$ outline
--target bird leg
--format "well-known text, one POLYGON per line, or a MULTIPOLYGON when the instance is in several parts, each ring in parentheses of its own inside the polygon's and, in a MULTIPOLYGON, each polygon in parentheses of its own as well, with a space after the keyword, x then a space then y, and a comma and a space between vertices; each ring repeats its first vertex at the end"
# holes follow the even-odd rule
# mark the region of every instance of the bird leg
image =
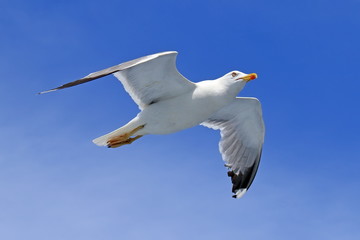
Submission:
POLYGON ((130 144, 134 141, 142 137, 142 135, 138 135, 132 138, 130 137, 132 136, 138 131, 143 128, 144 128, 145 125, 142 125, 138 127, 127 133, 117 136, 115 136, 111 138, 107 141, 107 146, 110 148, 116 148, 125 145, 130 144))
POLYGON ((123 141, 119 142, 111 142, 113 143, 108 142, 108 148, 116 148, 121 146, 130 144, 134 141, 140 138, 141 137, 143 136, 141 135, 139 135, 132 138, 129 138, 123 141))

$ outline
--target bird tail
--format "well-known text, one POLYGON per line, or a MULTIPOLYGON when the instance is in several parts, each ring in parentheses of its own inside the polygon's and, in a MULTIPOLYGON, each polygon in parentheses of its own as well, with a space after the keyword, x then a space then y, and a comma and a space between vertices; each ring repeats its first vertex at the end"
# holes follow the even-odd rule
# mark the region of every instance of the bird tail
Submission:
POLYGON ((99 137, 93 140, 93 143, 99 146, 108 146, 108 142, 111 138, 116 137, 123 135, 128 135, 128 137, 132 136, 133 134, 142 128, 143 128, 144 124, 140 124, 139 122, 137 117, 135 118, 125 125, 109 133, 99 137))
POLYGON ((99 146, 107 146, 108 144, 109 139, 113 136, 111 135, 113 134, 110 133, 106 134, 97 138, 92 140, 93 143, 99 146))
POLYGON ((116 136, 118 136, 126 134, 129 130, 129 129, 126 124, 125 126, 121 127, 120 128, 113 131, 109 133, 99 137, 91 141, 95 144, 99 146, 106 146, 108 145, 108 141, 112 138, 116 136))

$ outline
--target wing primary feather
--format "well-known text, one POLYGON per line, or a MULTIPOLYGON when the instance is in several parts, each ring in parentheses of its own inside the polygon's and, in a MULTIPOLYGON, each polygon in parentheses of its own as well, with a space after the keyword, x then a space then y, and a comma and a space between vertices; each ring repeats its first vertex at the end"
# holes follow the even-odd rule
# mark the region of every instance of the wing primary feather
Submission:
POLYGON ((107 74, 96 75, 93 77, 91 77, 91 74, 81 79, 73 81, 74 82, 67 83, 58 87, 45 91, 44 91, 37 94, 42 94, 50 92, 55 91, 62 89, 71 87, 85 83, 111 74, 120 70, 115 70, 117 71, 106 73, 107 74))

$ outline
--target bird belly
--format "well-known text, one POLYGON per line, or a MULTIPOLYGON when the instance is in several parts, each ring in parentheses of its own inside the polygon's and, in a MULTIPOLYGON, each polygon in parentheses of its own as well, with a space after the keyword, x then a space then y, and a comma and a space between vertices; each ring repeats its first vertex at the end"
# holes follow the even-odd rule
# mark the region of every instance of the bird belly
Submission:
POLYGON ((215 104, 212 103, 211 99, 194 99, 192 95, 186 95, 179 97, 161 101, 145 108, 138 116, 141 121, 145 123, 145 127, 137 133, 140 135, 151 134, 167 134, 172 133, 199 125, 200 123, 204 121, 214 113, 220 109, 223 105, 215 104))

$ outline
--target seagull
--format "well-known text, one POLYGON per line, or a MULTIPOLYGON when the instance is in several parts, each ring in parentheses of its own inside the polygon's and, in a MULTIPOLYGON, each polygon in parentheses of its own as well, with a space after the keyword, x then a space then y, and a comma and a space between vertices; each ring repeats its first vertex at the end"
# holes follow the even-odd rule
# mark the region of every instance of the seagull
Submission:
POLYGON ((178 53, 174 51, 168 51, 142 57, 108 68, 92 73, 80 79, 40 93, 41 94, 74 86, 94 80, 112 74, 122 83, 125 89, 139 107, 140 111, 137 116, 120 128, 93 140, 96 145, 114 148, 129 144, 145 135, 152 134, 168 134, 200 125, 216 130, 220 130, 221 139, 219 143, 219 149, 228 171, 227 175, 231 178, 233 197, 240 198, 247 192, 255 177, 260 161, 265 131, 261 105, 258 99, 247 97, 236 97, 248 81, 258 78, 256 73, 246 74, 239 71, 232 71, 217 79, 198 82, 191 82, 179 73, 176 67, 176 58, 178 53))

